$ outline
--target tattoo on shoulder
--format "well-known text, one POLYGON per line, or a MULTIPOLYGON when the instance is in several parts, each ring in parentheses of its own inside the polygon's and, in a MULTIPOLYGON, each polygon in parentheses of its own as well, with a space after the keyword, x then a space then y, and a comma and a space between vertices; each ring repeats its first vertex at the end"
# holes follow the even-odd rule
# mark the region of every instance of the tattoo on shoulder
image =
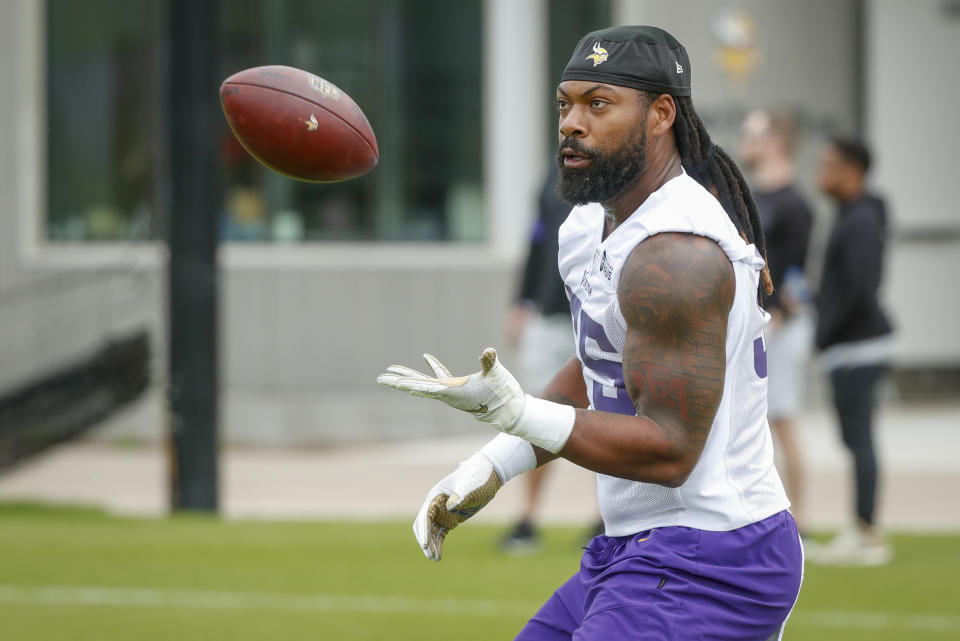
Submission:
POLYGON ((712 240, 690 234, 668 233, 651 237, 637 246, 628 258, 621 275, 619 294, 620 305, 628 326, 623 355, 623 369, 626 386, 638 409, 656 422, 679 451, 700 450, 708 435, 723 392, 726 353, 725 344, 727 319, 735 291, 734 269, 722 249, 712 240))

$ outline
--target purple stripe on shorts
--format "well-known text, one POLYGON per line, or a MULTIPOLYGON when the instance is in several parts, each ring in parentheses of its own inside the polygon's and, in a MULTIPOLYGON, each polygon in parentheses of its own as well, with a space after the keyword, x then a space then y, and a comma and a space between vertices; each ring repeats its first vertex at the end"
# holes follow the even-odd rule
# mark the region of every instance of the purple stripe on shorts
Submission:
POLYGON ((628 537, 597 536, 586 549, 579 572, 562 585, 520 632, 517 641, 604 640, 610 639, 765 641, 776 634, 796 600, 802 576, 802 554, 795 522, 786 510, 757 523, 729 532, 705 531, 682 527, 660 528, 628 537))

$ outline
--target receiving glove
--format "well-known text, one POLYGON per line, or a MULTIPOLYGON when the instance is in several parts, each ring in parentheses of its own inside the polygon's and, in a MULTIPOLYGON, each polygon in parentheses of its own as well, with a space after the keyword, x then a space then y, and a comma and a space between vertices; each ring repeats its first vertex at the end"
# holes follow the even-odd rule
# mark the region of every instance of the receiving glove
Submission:
POLYGON ((481 371, 466 376, 454 377, 440 361, 430 354, 425 354, 424 359, 434 372, 434 377, 400 365, 392 365, 377 378, 377 383, 416 395, 440 400, 454 408, 470 413, 479 420, 493 426, 502 432, 518 436, 553 453, 559 452, 568 438, 573 428, 575 413, 572 407, 553 403, 525 395, 515 378, 499 361, 494 348, 488 348, 480 355, 481 371))
POLYGON ((377 382, 414 395, 440 400, 455 408, 471 413, 477 419, 492 425, 501 431, 509 433, 523 412, 525 401, 525 396, 514 376, 499 362, 494 348, 487 348, 480 356, 482 370, 468 376, 454 377, 446 367, 435 357, 424 353, 424 359, 434 372, 435 378, 400 365, 391 365, 386 372, 378 377, 377 382))
POLYGON ((422 550, 427 558, 436 561, 441 559, 443 542, 448 532, 475 514, 491 500, 502 485, 501 480, 490 460, 479 451, 464 462, 452 473, 446 476, 429 491, 413 525, 414 534, 422 550))

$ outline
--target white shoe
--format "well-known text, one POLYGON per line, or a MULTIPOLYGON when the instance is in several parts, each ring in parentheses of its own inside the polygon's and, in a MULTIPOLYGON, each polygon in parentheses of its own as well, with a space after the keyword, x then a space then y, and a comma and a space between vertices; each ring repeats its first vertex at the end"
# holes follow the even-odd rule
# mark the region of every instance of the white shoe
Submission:
POLYGON ((812 557, 817 555, 823 547, 823 544, 819 543, 808 536, 804 537, 801 537, 801 543, 804 553, 804 558, 808 560, 812 557))
POLYGON ((876 566, 883 565, 891 561, 893 557, 893 549, 884 537, 874 532, 858 527, 854 527, 842 531, 828 543, 822 545, 816 544, 804 546, 806 559, 815 564, 850 566, 876 566))

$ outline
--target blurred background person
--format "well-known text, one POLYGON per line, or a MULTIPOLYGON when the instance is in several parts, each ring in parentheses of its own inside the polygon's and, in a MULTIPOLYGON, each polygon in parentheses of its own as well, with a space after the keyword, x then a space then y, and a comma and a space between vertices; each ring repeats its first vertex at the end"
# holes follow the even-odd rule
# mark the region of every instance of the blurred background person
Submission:
POLYGON ((797 124, 789 114, 756 109, 744 119, 739 153, 752 172, 752 189, 767 242, 767 257, 774 289, 773 294, 766 299, 765 306, 772 317, 765 334, 768 364, 768 417, 777 446, 778 461, 793 513, 803 534, 806 526, 804 457, 796 428, 804 387, 804 374, 812 346, 812 321, 808 312, 805 267, 813 218, 810 207, 795 182, 794 158, 797 135, 797 124))
POLYGON ((866 191, 865 180, 871 164, 871 153, 861 141, 836 137, 828 144, 820 159, 818 182, 820 189, 837 204, 837 212, 828 241, 816 304, 817 316, 816 343, 829 378, 835 408, 843 441, 852 456, 855 475, 856 519, 854 526, 843 531, 822 548, 810 550, 810 560, 817 562, 844 564, 877 565, 888 562, 892 557, 892 547, 876 526, 875 515, 878 480, 878 465, 873 436, 873 423, 878 385, 892 358, 892 327, 877 298, 883 270, 887 217, 884 201, 866 191))
MULTIPOLYGON (((572 208, 556 191, 558 172, 554 162, 538 197, 538 212, 532 230, 517 297, 508 314, 505 331, 508 346, 518 354, 518 379, 536 394, 544 390, 553 376, 574 354, 572 325, 569 303, 558 268, 558 230, 572 208)), ((536 525, 538 507, 541 502, 548 466, 541 466, 525 474, 525 489, 522 511, 518 520, 499 541, 500 548, 510 553, 523 554, 536 550, 540 543, 536 525)))

